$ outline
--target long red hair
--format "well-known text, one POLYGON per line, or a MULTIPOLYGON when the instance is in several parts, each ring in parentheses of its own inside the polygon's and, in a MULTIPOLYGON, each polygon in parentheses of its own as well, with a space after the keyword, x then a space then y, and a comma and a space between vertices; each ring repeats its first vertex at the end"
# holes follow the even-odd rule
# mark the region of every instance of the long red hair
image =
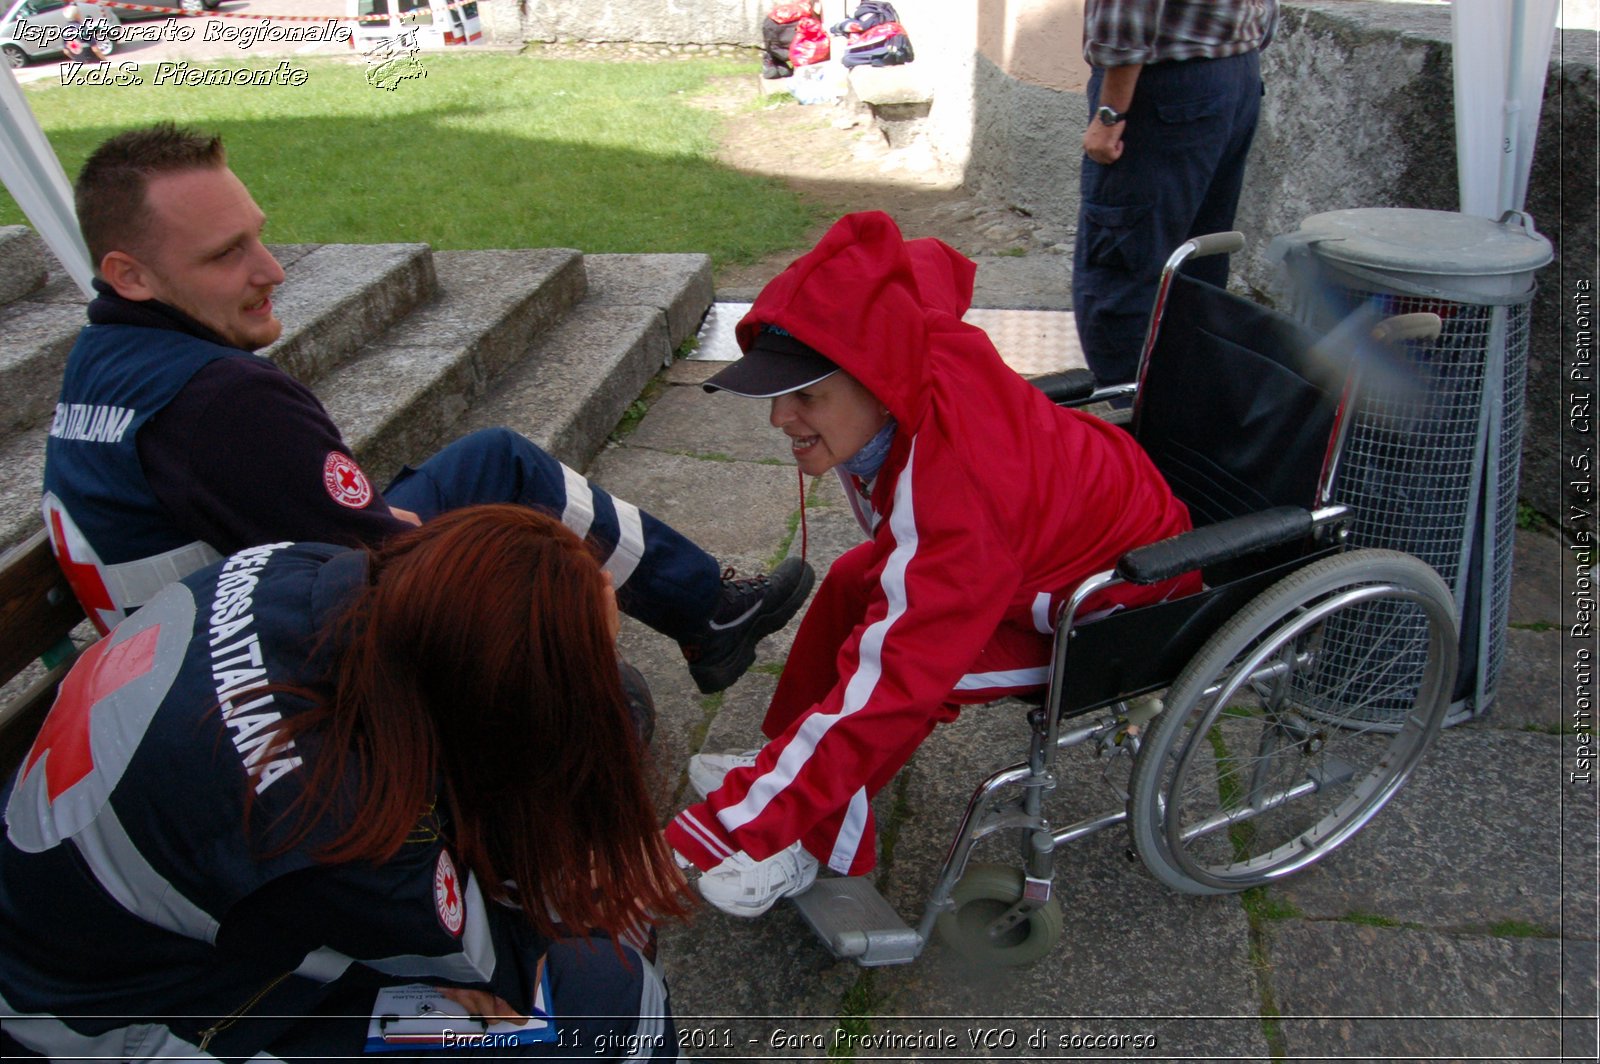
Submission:
POLYGON ((449 841, 488 897, 514 903, 544 935, 557 935, 552 911, 571 933, 599 929, 619 937, 657 919, 688 912, 684 883, 661 833, 646 783, 644 751, 621 688, 600 567, 584 542, 554 519, 524 507, 496 504, 453 511, 392 539, 371 555, 368 584, 326 635, 337 654, 330 699, 292 724, 292 732, 314 732, 323 751, 312 764, 296 840, 303 840, 335 806, 348 827, 317 852, 321 861, 390 860, 437 801, 449 841), (353 791, 347 786, 352 763, 360 777, 353 791))

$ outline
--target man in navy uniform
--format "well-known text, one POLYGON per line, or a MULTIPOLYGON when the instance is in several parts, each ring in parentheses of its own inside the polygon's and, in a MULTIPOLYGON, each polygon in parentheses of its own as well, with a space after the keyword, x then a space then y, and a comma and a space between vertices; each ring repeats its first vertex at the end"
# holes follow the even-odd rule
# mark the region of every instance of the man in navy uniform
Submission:
POLYGON ((516 502, 544 509, 598 545, 624 611, 680 643, 700 690, 710 693, 730 686, 753 663, 755 642, 784 625, 804 601, 814 576, 803 560, 789 559, 766 576, 726 577, 712 557, 663 522, 608 494, 509 429, 485 430, 458 440, 379 491, 352 455, 315 395, 257 352, 283 331, 271 296, 286 274, 261 240, 266 218, 226 161, 221 140, 165 124, 114 136, 91 154, 76 182, 76 214, 97 273, 88 321, 68 359, 47 451, 42 511, 57 558, 90 618, 104 631, 164 586, 201 566, 245 547, 278 540, 367 545, 449 509, 477 503, 516 502))
MULTIPOLYGON (((1074 254, 1073 303, 1080 340, 1088 365, 1102 384, 1133 381, 1161 269, 1170 253, 1190 237, 1231 229, 1263 92, 1258 53, 1271 39, 1277 12, 1276 0, 1086 0, 1083 57, 1094 67, 1088 87, 1090 118, 1083 139, 1079 221, 1074 254)), ((1194 258, 1183 270, 1220 287, 1227 284, 1228 256, 1194 258)))

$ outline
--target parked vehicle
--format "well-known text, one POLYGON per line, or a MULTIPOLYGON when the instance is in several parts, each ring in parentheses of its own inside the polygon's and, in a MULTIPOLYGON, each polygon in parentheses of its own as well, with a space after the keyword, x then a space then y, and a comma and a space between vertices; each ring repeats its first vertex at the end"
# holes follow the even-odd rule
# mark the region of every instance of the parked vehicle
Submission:
MULTIPOLYGON (((108 27, 120 26, 121 18, 115 10, 85 0, 74 5, 67 0, 14 0, 0 19, 0 51, 9 67, 19 68, 36 59, 80 50, 76 25, 77 17, 94 20, 97 25, 108 27)), ((109 55, 114 47, 114 40, 101 37, 97 49, 102 56, 109 55)))
POLYGON ((347 15, 355 21, 351 45, 358 49, 366 49, 383 40, 391 40, 414 31, 417 46, 427 48, 478 43, 484 38, 476 2, 461 3, 457 0, 347 0, 347 15))
POLYGON ((176 11, 189 16, 196 16, 208 11, 216 11, 220 6, 223 0, 128 0, 128 2, 164 10, 145 11, 141 10, 119 9, 118 13, 124 22, 131 21, 172 17, 176 11))

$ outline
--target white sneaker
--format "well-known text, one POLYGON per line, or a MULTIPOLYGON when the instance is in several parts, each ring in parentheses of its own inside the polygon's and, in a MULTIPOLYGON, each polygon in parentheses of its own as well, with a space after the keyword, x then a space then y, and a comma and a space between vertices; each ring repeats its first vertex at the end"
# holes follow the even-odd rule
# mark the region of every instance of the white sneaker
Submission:
POLYGON ((728 773, 735 768, 754 766, 759 751, 751 750, 737 753, 702 753, 691 756, 688 763, 688 777, 691 788, 702 801, 711 793, 719 789, 728 773))
POLYGON ((766 860, 758 861, 739 851, 711 870, 702 874, 697 882, 700 893, 710 905, 729 915, 751 918, 764 914, 780 899, 802 893, 812 885, 818 872, 818 861, 797 842, 766 860))

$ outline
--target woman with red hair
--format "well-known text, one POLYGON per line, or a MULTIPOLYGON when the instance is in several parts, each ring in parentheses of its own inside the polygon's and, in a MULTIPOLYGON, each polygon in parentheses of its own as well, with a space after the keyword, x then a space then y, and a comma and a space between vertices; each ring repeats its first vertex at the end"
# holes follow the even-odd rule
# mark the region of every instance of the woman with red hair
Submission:
POLYGON ((449 512, 373 551, 286 543, 248 549, 169 587, 87 652, 67 679, 34 747, 5 792, 0 873, 0 1044, 52 1057, 328 1057, 432 1040, 456 1051, 617 1057, 678 1055, 664 986, 644 948, 651 920, 685 913, 685 896, 644 783, 644 753, 615 664, 616 604, 609 582, 585 544, 553 518, 507 504, 449 512), (452 1033, 420 1033, 414 1016, 373 1011, 379 989, 415 983, 443 989, 428 1007, 452 1033), (485 1026, 484 1016, 543 1019, 532 1033, 485 1026))

